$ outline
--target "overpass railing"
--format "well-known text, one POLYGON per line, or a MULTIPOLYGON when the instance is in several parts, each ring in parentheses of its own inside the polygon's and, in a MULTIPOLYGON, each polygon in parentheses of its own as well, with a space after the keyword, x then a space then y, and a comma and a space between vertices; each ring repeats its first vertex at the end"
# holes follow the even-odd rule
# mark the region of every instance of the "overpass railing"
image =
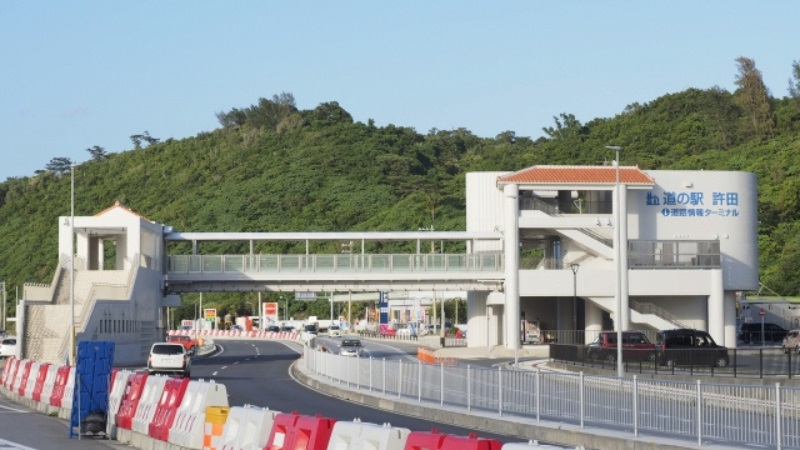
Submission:
POLYGON ((496 272, 504 270, 504 257, 502 251, 489 253, 459 254, 327 254, 247 255, 172 255, 168 257, 168 272, 173 273, 230 273, 331 272, 496 272))
POLYGON ((538 421, 544 420, 573 423, 582 429, 592 427, 640 436, 647 435, 694 441, 698 446, 713 443, 731 448, 749 448, 756 446, 781 449, 800 449, 800 388, 780 385, 753 385, 704 383, 699 380, 682 381, 596 376, 575 373, 462 366, 359 357, 348 357, 307 348, 303 360, 308 371, 316 376, 347 389, 395 398, 401 401, 431 405, 471 414, 477 411, 538 421))

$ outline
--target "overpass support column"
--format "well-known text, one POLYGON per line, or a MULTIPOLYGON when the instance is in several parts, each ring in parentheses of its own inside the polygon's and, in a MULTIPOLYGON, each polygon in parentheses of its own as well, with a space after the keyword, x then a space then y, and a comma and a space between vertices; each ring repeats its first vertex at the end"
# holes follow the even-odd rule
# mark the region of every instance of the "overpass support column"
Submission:
POLYGON ((504 188, 504 218, 503 225, 505 262, 505 283, 504 288, 505 292, 504 315, 503 319, 505 331, 504 336, 504 346, 509 349, 519 349, 521 345, 519 285, 519 236, 518 219, 519 215, 518 208, 518 201, 519 189, 517 184, 506 184, 504 188))
POLYGON ((732 291, 724 291, 724 297, 723 301, 724 307, 724 332, 725 342, 718 344, 731 348, 737 348, 737 334, 736 311, 736 294, 732 291))
POLYGON ((590 343, 603 329, 603 314, 602 309, 598 307, 595 303, 588 299, 584 302, 585 306, 585 337, 584 339, 586 344, 590 343))
POLYGON ((710 293, 708 297, 707 312, 708 321, 707 324, 709 333, 716 342, 720 345, 726 345, 725 318, 724 303, 723 279, 722 270, 717 269, 709 271, 710 275, 710 293))

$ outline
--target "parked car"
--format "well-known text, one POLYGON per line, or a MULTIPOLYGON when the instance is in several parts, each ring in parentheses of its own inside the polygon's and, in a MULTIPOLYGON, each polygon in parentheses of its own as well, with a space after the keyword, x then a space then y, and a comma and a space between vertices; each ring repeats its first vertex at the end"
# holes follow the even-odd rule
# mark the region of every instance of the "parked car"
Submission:
POLYGON ((401 324, 397 327, 395 334, 398 337, 402 337, 406 338, 417 337, 417 329, 415 324, 411 323, 401 324))
POLYGON ((339 354, 343 356, 362 356, 364 349, 362 343, 360 339, 350 338, 344 338, 339 346, 339 354))
POLYGON ((280 332, 281 330, 280 326, 276 325, 270 325, 267 327, 267 331, 272 332, 280 332))
MULTIPOLYGON (((623 360, 650 361, 655 361, 655 345, 649 341, 644 333, 637 331, 626 331, 622 333, 623 346, 622 344, 623 360)), ((587 347, 587 359, 602 360, 610 362, 616 361, 618 355, 617 336, 617 331, 602 331, 587 347)))
POLYGON ((795 329, 789 331, 782 341, 782 346, 784 353, 788 354, 792 350, 793 350, 800 355, 800 329, 795 329))
POLYGON ((177 374, 186 377, 190 377, 191 365, 191 360, 189 355, 184 346, 179 343, 154 343, 151 348, 147 363, 147 369, 150 374, 162 373, 169 374, 177 374))
POLYGON ((17 340, 15 336, 7 336, 0 341, 0 358, 5 358, 16 355, 16 350, 17 340))
POLYGON ((754 343, 758 344, 762 342, 767 343, 772 343, 781 342, 789 331, 773 323, 763 323, 763 340, 762 337, 762 323, 758 322, 742 323, 739 330, 738 338, 745 343, 754 343))
POLYGON ((171 335, 167 337, 167 342, 176 343, 182 344, 190 355, 196 353, 198 346, 198 341, 191 336, 185 335, 171 335))
POLYGON ((674 329, 670 330, 661 330, 657 332, 656 347, 658 364, 669 367, 690 365, 699 366, 727 367, 729 363, 729 357, 727 348, 718 345, 708 333, 702 330, 686 329, 674 329))

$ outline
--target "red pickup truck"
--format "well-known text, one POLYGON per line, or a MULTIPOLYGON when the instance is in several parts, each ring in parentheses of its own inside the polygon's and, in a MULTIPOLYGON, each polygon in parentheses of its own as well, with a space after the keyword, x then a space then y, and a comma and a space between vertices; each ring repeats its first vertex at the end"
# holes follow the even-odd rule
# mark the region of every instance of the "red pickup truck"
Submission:
POLYGON ((194 338, 190 336, 184 335, 171 335, 167 337, 167 342, 172 343, 179 343, 183 345, 189 354, 194 354, 198 347, 198 341, 194 338))

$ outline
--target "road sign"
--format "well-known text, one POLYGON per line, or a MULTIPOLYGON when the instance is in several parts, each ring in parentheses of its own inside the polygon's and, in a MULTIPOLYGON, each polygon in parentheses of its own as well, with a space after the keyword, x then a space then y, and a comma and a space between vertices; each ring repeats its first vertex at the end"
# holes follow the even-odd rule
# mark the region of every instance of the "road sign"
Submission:
POLYGON ((765 315, 765 311, 762 307, 759 312, 759 315, 762 317, 766 316, 765 315))
POLYGON ((217 316, 217 310, 214 308, 206 308, 208 309, 204 309, 204 318, 207 320, 215 320, 217 316))

